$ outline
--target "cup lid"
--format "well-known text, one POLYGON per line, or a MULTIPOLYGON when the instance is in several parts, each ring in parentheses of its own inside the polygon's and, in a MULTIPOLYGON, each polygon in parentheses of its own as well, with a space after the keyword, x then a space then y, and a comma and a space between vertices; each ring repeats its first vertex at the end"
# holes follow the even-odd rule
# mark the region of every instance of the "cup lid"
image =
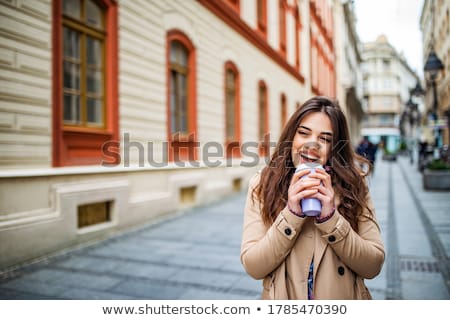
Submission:
POLYGON ((309 169, 314 169, 319 168, 323 169, 323 167, 320 163, 314 162, 304 162, 306 163, 301 163, 297 168, 297 172, 298 170, 309 169))

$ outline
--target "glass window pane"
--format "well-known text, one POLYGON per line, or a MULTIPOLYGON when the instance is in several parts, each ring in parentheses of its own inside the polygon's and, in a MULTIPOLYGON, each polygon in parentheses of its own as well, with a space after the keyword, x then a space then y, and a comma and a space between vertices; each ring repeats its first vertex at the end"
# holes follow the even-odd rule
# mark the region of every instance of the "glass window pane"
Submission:
POLYGON ((89 25, 102 29, 102 11, 100 7, 93 1, 92 0, 88 0, 87 2, 87 6, 86 10, 87 14, 86 16, 87 20, 86 21, 89 25))
POLYGON ((187 91, 187 86, 186 79, 185 75, 181 74, 179 76, 179 83, 180 103, 179 109, 180 119, 180 132, 187 133, 187 99, 186 95, 187 91))
POLYGON ((63 43, 64 57, 66 58, 70 58, 74 59, 78 61, 80 57, 80 38, 79 33, 69 28, 65 27, 64 26, 63 35, 63 43))
POLYGON ((187 67, 188 56, 188 52, 186 48, 184 46, 180 46, 180 52, 179 57, 180 59, 178 63, 182 66, 187 67))
POLYGON ((179 43, 175 41, 172 41, 170 45, 170 62, 172 62, 176 63, 177 61, 177 56, 179 43))
POLYGON ((87 120, 90 124, 103 125, 103 105, 102 100, 98 99, 87 98, 87 120))
POLYGON ((101 41, 98 40, 91 37, 86 37, 87 42, 86 46, 87 54, 87 62, 89 66, 95 65, 93 66, 101 67, 102 63, 102 48, 101 41))
POLYGON ((81 15, 80 16, 81 9, 80 11, 81 6, 80 4, 80 0, 63 0, 63 13, 74 18, 79 19, 80 19, 81 15))
POLYGON ((226 87, 227 85, 227 90, 234 90, 235 84, 235 75, 231 70, 227 70, 227 80, 226 87))
POLYGON ((103 76, 101 71, 93 69, 88 69, 87 72, 87 89, 88 93, 94 93, 98 95, 102 95, 103 88, 102 81, 102 76, 103 76))
POLYGON ((226 103, 227 103, 226 114, 226 122, 227 120, 226 126, 226 130, 227 138, 230 139, 234 139, 235 137, 235 93, 231 92, 227 94, 227 98, 226 103))
POLYGON ((171 132, 174 133, 178 130, 175 129, 177 128, 176 119, 176 103, 177 99, 176 90, 176 72, 172 70, 171 74, 170 85, 170 108, 171 120, 170 118, 171 124, 171 132))
POLYGON ((80 66, 77 64, 64 61, 64 73, 63 78, 64 84, 64 88, 79 90, 80 88, 80 66))
POLYGON ((265 96, 266 92, 264 87, 260 87, 259 94, 259 138, 262 141, 266 132, 265 131, 266 116, 265 109, 265 96))
POLYGON ((186 100, 186 96, 181 96, 181 100, 180 102, 181 106, 180 111, 180 126, 179 131, 182 133, 187 133, 187 119, 186 100))
POLYGON ((80 122, 80 101, 79 96, 75 95, 64 94, 64 123, 69 124, 79 124, 80 122))
POLYGON ((181 66, 187 67, 188 55, 188 51, 180 42, 176 41, 172 41, 170 47, 170 61, 177 64, 181 66))

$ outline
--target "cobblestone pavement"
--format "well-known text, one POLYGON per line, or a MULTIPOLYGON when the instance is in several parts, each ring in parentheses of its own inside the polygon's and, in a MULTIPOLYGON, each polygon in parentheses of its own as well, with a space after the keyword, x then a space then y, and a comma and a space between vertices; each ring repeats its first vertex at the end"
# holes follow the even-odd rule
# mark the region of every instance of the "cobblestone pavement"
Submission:
MULTIPOLYGON (((259 299, 261 290, 261 282, 251 279, 244 271, 239 260, 241 233, 245 191, 210 205, 187 210, 162 221, 131 230, 103 241, 46 258, 39 262, 0 274, 0 299, 239 299, 259 299)), ((424 192, 421 185, 421 174, 405 159, 399 158, 397 162, 377 161, 375 174, 369 180, 371 191, 387 252, 386 262, 380 276, 366 282, 375 299, 449 299, 450 207, 450 192, 424 192)))

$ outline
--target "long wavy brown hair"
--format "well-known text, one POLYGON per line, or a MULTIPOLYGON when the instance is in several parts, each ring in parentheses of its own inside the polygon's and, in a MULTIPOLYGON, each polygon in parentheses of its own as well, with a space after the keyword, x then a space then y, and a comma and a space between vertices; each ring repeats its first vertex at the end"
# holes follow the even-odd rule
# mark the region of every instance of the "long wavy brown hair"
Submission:
POLYGON ((291 179, 295 171, 291 153, 293 139, 300 123, 306 115, 316 112, 323 112, 328 116, 331 122, 333 134, 332 146, 327 164, 336 196, 340 197, 340 203, 337 209, 351 225, 354 230, 358 230, 358 219, 364 215, 366 218, 373 219, 373 213, 368 206, 366 199, 368 188, 364 180, 366 175, 361 169, 360 164, 370 165, 368 161, 354 152, 351 143, 346 119, 337 101, 324 97, 318 96, 310 99, 295 111, 284 128, 268 165, 262 171, 259 183, 253 191, 253 196, 260 200, 262 207, 262 217, 265 225, 271 225, 287 203, 288 190, 291 179), (363 214, 366 207, 368 214, 363 214))

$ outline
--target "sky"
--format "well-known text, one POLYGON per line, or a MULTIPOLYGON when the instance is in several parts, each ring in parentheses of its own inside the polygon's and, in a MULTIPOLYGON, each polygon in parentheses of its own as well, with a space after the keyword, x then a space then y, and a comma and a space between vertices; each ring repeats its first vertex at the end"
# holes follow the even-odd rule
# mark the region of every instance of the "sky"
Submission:
POLYGON ((357 20, 356 25, 358 36, 362 42, 370 42, 375 41, 379 34, 386 34, 389 43, 396 49, 398 53, 403 53, 409 65, 420 77, 423 75, 422 44, 422 35, 420 29, 420 16, 423 4, 423 0, 354 0, 355 12, 357 20))

